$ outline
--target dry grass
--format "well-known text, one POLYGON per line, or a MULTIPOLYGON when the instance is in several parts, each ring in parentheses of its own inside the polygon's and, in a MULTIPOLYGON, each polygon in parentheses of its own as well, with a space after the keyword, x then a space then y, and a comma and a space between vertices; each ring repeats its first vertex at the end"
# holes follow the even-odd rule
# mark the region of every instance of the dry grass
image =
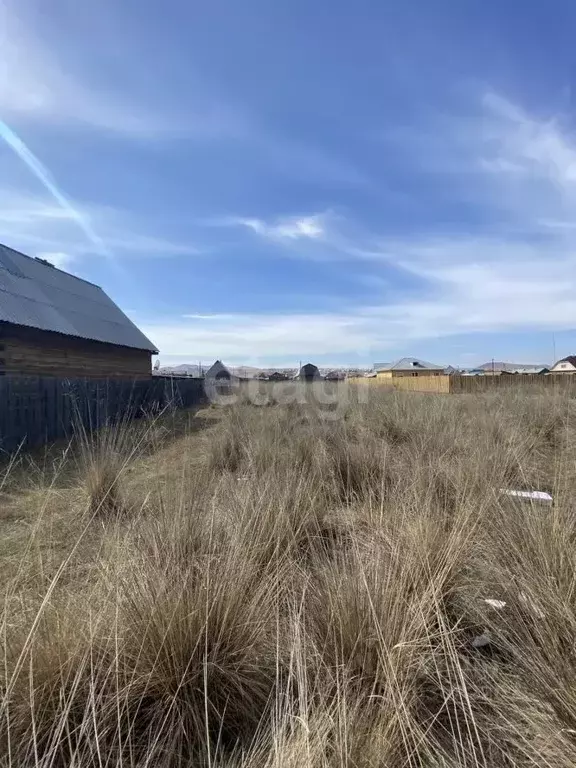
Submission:
POLYGON ((576 762, 576 516, 576 406, 568 397, 510 392, 500 395, 439 397, 370 392, 371 401, 318 409, 310 403, 256 407, 247 403, 206 410, 178 430, 168 418, 82 436, 81 443, 31 480, 11 466, 1 486, 3 538, 0 558, 5 591, 0 621, 3 651, 0 661, 0 766, 63 766, 224 766, 232 768, 381 768, 481 766, 573 766, 576 762), (556 499, 552 508, 517 502, 497 493, 502 487, 550 489, 556 499))

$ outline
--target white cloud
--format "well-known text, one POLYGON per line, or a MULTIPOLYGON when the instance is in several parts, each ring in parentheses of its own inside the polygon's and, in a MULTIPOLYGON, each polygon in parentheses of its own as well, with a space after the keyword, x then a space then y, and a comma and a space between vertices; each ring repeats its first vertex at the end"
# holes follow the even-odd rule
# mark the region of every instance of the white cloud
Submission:
POLYGON ((234 141, 252 162, 255 174, 263 173, 348 186, 361 186, 369 183, 353 164, 319 146, 310 146, 278 133, 249 108, 223 91, 205 75, 195 71, 193 54, 181 49, 162 48, 153 28, 137 25, 120 3, 101 1, 80 12, 80 4, 53 4, 48 15, 39 3, 26 3, 21 0, 0 0, 0 118, 18 129, 29 124, 56 129, 89 129, 135 140, 162 139, 191 139, 201 141, 234 141))
POLYGON ((320 240, 326 235, 326 220, 327 214, 315 214, 306 216, 281 217, 272 222, 268 222, 257 218, 235 218, 227 220, 230 224, 242 226, 263 237, 274 240, 296 240, 303 239, 320 240))
MULTIPOLYGON (((122 36, 117 30, 119 17, 108 20, 107 39, 96 45, 96 38, 86 38, 86 28, 79 28, 73 13, 66 14, 66 27, 60 27, 58 37, 49 34, 50 27, 41 13, 34 14, 14 0, 4 0, 0 4, 0 49, 2 53, 2 66, 0 70, 0 113, 6 121, 35 121, 58 126, 76 124, 138 138, 177 135, 200 138, 243 135, 246 130, 246 118, 239 110, 224 104, 199 83, 193 83, 193 73, 189 74, 188 85, 193 96, 186 102, 167 102, 163 88, 153 90, 154 103, 150 103, 151 80, 164 63, 156 57, 144 57, 131 48, 129 34, 122 36), (124 50, 124 59, 108 58, 108 51, 124 50)), ((99 8, 103 19, 110 9, 99 8)), ((170 72, 161 72, 166 78, 170 72)))
POLYGON ((177 319, 143 324, 143 329, 159 346, 162 356, 173 358, 181 357, 192 360, 217 358, 241 359, 246 363, 262 361, 268 358, 281 356, 287 360, 297 360, 321 353, 339 355, 354 354, 358 351, 368 353, 370 319, 365 327, 361 317, 342 314, 280 314, 272 315, 230 314, 204 320, 200 317, 177 319))
POLYGON ((382 306, 359 307, 348 312, 308 314, 296 313, 255 315, 251 314, 190 315, 144 323, 144 331, 159 347, 162 355, 171 358, 194 360, 220 357, 258 364, 267 360, 281 358, 287 361, 329 355, 342 365, 360 359, 369 361, 385 349, 403 349, 407 355, 418 341, 458 334, 528 330, 553 330, 576 327, 576 290, 572 280, 562 280, 561 269, 547 275, 545 265, 539 271, 531 264, 524 275, 516 274, 507 266, 465 264, 459 267, 446 267, 437 274, 428 296, 407 296, 382 306))
MULTIPOLYGON (((576 327, 576 287, 572 279, 564 279, 559 262, 550 273, 545 265, 529 264, 521 275, 512 265, 500 264, 481 265, 469 263, 442 267, 432 278, 427 296, 405 296, 381 306, 358 307, 350 312, 307 314, 295 313, 258 315, 250 314, 192 315, 144 324, 145 333, 156 341, 163 356, 192 360, 220 357, 258 363, 279 357, 286 360, 328 355, 342 364, 351 363, 358 359, 370 360, 385 349, 402 349, 408 355, 412 346, 422 340, 468 333, 537 330, 554 330, 576 327)), ((576 275, 576 262, 572 261, 572 273, 576 275)))
POLYGON ((184 241, 178 241, 146 233, 138 219, 124 212, 104 206, 79 204, 74 206, 76 213, 58 206, 45 197, 18 193, 9 187, 0 188, 0 242, 32 255, 48 254, 66 254, 66 259, 81 263, 82 258, 97 254, 92 242, 87 239, 77 225, 77 214, 89 221, 103 243, 107 251, 118 258, 162 257, 193 256, 202 252, 195 244, 184 241))
POLYGON ((561 121, 556 117, 545 120, 538 120, 528 115, 525 111, 499 95, 490 92, 485 95, 483 102, 493 120, 487 123, 485 130, 486 139, 494 141, 495 155, 500 164, 498 169, 506 173, 511 170, 515 173, 521 170, 526 174, 549 179, 553 182, 563 184, 576 182, 576 149, 562 129, 561 121))
POLYGON ((149 323, 146 332, 157 341, 163 354, 181 359, 227 357, 246 362, 282 358, 288 361, 328 354, 343 364, 360 358, 369 360, 389 348, 407 353, 421 341, 461 334, 566 330, 576 328, 576 139, 562 128, 562 120, 538 120, 503 99, 491 96, 484 100, 485 120, 460 139, 464 178, 478 183, 476 204, 489 223, 439 234, 409 232, 392 240, 364 232, 360 237, 347 236, 345 221, 311 217, 319 229, 301 227, 302 217, 235 221, 270 240, 308 239, 365 262, 385 279, 391 266, 406 273, 406 287, 394 295, 390 289, 386 305, 364 306, 342 313, 251 315, 227 314, 209 318, 175 318, 167 322, 149 323))

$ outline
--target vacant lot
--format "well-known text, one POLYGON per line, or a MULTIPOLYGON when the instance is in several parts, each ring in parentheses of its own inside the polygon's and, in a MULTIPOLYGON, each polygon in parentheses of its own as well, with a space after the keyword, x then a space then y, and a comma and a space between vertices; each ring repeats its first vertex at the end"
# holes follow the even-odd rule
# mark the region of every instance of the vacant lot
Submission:
POLYGON ((0 496, 0 576, 3 586, 0 721, 0 764, 8 766, 248 766, 256 768, 523 766, 574 766, 576 753, 576 404, 565 396, 517 394, 443 397, 371 392, 369 403, 344 402, 326 416, 307 389, 308 403, 256 407, 248 404, 211 408, 103 432, 7 466, 0 496), (546 490, 555 496, 552 507, 517 501, 498 493, 501 488, 546 490))

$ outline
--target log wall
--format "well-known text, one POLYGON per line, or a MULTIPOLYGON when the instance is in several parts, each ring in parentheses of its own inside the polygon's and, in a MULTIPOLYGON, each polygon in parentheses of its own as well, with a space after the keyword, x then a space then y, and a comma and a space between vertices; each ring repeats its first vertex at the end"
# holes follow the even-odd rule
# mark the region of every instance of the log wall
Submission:
POLYGON ((133 379, 149 378, 151 374, 151 355, 149 351, 123 347, 10 325, 0 328, 0 373, 18 375, 94 378, 128 378, 133 379))

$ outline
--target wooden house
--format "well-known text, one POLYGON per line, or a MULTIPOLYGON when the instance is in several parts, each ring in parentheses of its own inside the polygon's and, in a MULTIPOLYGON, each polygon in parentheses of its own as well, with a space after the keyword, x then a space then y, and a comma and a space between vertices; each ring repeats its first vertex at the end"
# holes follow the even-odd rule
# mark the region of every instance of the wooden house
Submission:
POLYGON ((57 268, 45 260, 32 258, 0 244, 0 374, 51 376, 63 378, 146 378, 151 376, 151 357, 158 352, 151 342, 119 308, 100 287, 57 268))
POLYGON ((311 363, 307 363, 301 367, 298 373, 294 378, 303 381, 314 381, 322 378, 319 371, 318 367, 311 363))
POLYGON ((550 374, 555 374, 565 375, 569 374, 573 375, 576 374, 576 356, 570 355, 556 362, 549 371, 550 374))
POLYGON ((214 364, 209 368, 205 375, 205 379, 223 381, 230 381, 235 378, 230 371, 220 360, 216 360, 214 364))
POLYGON ((444 366, 438 365, 422 360, 415 358, 403 358, 393 363, 378 363, 374 364, 374 370, 379 379, 390 379, 400 377, 416 377, 439 376, 444 375, 444 366))

